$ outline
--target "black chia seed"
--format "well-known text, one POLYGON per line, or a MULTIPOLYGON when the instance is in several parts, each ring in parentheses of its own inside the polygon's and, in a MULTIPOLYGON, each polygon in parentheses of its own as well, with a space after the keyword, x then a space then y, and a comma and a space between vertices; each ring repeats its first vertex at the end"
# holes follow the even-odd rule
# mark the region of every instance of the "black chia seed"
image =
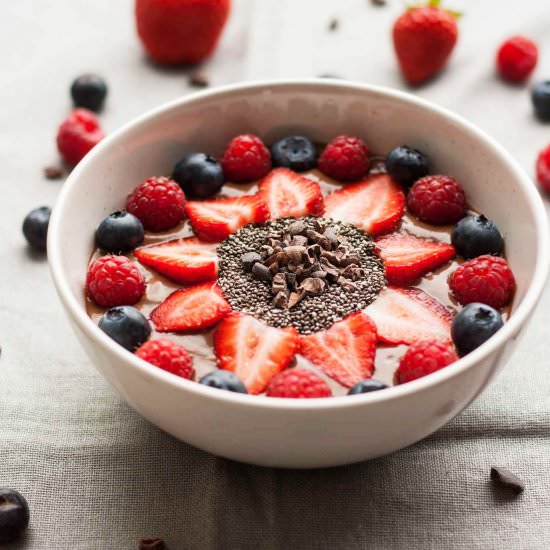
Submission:
POLYGON ((251 314, 271 326, 280 327, 293 326, 302 334, 308 334, 329 328, 333 324, 347 315, 365 308, 373 301, 386 284, 384 262, 374 253, 374 244, 368 235, 353 225, 322 218, 306 217, 301 219, 312 229, 318 228, 319 222, 326 227, 334 227, 337 232, 347 238, 352 249, 360 255, 359 267, 363 268, 366 274, 362 279, 355 281, 356 289, 344 290, 340 285, 330 285, 321 295, 304 297, 301 302, 291 309, 282 309, 272 305, 271 282, 259 280, 244 269, 241 258, 246 252, 259 252, 261 246, 265 245, 271 237, 281 238, 291 223, 295 222, 296 218, 284 218, 263 225, 249 224, 228 237, 218 248, 219 264, 218 283, 233 309, 251 314))

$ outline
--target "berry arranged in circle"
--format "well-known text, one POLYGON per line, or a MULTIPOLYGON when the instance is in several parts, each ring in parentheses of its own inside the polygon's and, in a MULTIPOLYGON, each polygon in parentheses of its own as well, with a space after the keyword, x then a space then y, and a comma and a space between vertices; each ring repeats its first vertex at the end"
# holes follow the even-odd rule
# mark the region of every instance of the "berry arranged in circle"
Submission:
POLYGON ((38 252, 45 252, 47 247, 47 234, 51 211, 49 207, 44 206, 32 210, 24 219, 22 228, 23 234, 29 245, 32 249, 38 252))
POLYGON ((140 219, 145 229, 151 231, 163 231, 174 228, 184 218, 185 194, 176 182, 166 177, 150 177, 137 187, 128 198, 126 205, 126 210, 140 219))
POLYGON ((211 196, 217 193, 223 185, 225 180, 222 168, 219 162, 213 156, 198 152, 189 154, 182 158, 174 167, 172 177, 180 186, 188 198, 203 199, 211 196))
POLYGON ((360 138, 342 135, 335 138, 327 145, 320 156, 318 161, 319 169, 326 175, 340 181, 355 181, 360 179, 366 175, 369 169, 370 153, 368 147, 360 138))
POLYGON ((132 352, 133 352, 147 340, 151 334, 151 327, 146 317, 137 309, 131 306, 117 306, 108 309, 99 321, 98 325, 101 330, 121 346, 132 352))
POLYGON ((536 66, 538 59, 538 46, 531 40, 523 36, 513 36, 505 41, 498 49, 496 60, 497 69, 500 75, 503 79, 514 83, 518 83, 522 82, 528 78, 536 66))
POLYGON ((79 108, 74 110, 68 118, 60 125, 57 135, 57 147, 64 161, 71 165, 75 165, 96 145, 103 139, 104 135, 100 127, 97 117, 90 111, 86 109, 79 108))
POLYGON ((267 397, 292 398, 322 398, 332 396, 332 392, 326 381, 314 372, 304 368, 291 368, 280 373, 271 380, 266 392, 267 397))
POLYGON ((109 252, 118 253, 131 251, 143 243, 144 235, 144 228, 142 222, 134 215, 126 211, 116 211, 108 216, 101 222, 96 230, 95 237, 96 245, 105 252, 109 252))
POLYGON ((482 215, 469 215, 460 220, 453 229, 451 236, 451 241, 458 254, 467 259, 475 258, 475 257, 488 254, 493 255, 498 255, 502 253, 504 245, 504 240, 496 224, 482 215))
POLYGON ((357 395, 374 392, 384 389, 388 388, 388 385, 380 381, 373 379, 367 379, 357 383, 348 390, 348 395, 357 395))
POLYGON ((437 371, 445 367, 458 360, 457 355, 450 342, 439 340, 423 340, 412 344, 401 359, 398 367, 397 374, 400 383, 404 383, 412 381, 437 371))
POLYGON ((460 356, 464 356, 473 351, 501 329, 504 323, 501 314, 495 309, 485 304, 477 303, 474 302, 467 305, 457 314, 453 320, 451 330, 452 339, 460 356))
POLYGON ((110 307, 120 305, 132 305, 141 299, 145 291, 145 282, 141 273, 135 264, 125 256, 105 255, 95 260, 90 266, 87 273, 86 286, 87 295, 98 305, 105 307, 110 307))
POLYGON ((414 183, 407 196, 407 206, 410 212, 424 222, 436 225, 453 224, 466 215, 466 200, 464 191, 455 178, 442 175, 424 176, 414 183))
POLYGON ((108 90, 105 80, 99 76, 94 74, 85 74, 76 78, 71 85, 70 93, 75 107, 79 107, 98 112, 103 106, 108 90))
POLYGON ((228 145, 221 160, 221 163, 226 181, 238 182, 251 182, 262 178, 267 175, 271 168, 271 155, 269 151, 262 141, 257 137, 251 134, 244 134, 234 138, 228 145))
POLYGON ((232 372, 220 369, 211 372, 202 377, 199 381, 199 383, 213 388, 244 394, 248 393, 246 388, 242 381, 232 372))
POLYGON ((502 308, 509 303, 515 290, 515 278, 505 259, 489 255, 483 255, 468 261, 457 268, 450 277, 449 285, 457 300, 464 305, 474 302, 481 302, 498 309, 502 308))
POLYGON ((318 163, 312 139, 293 135, 272 143, 264 143, 259 135, 239 134, 228 143, 220 162, 206 152, 186 154, 175 166, 172 178, 154 176, 139 184, 125 202, 127 210, 115 212, 101 222, 96 232, 97 248, 89 266, 87 289, 89 314, 110 337, 154 367, 215 389, 274 398, 314 398, 368 393, 420 378, 458 361, 451 340, 462 357, 497 331, 508 316, 515 288, 514 274, 503 257, 504 239, 495 223, 469 205, 460 183, 449 174, 429 175, 430 158, 407 146, 399 146, 385 155, 373 154, 372 168, 369 148, 357 137, 341 134, 322 147, 318 163), (397 346, 408 346, 404 355, 397 346))
POLYGON ((315 168, 317 161, 317 155, 315 146, 312 141, 303 136, 288 136, 274 143, 271 148, 272 161, 274 166, 285 167, 297 172, 301 172, 315 168))
POLYGON ((161 369, 186 379, 193 379, 194 375, 193 362, 191 357, 183 347, 166 338, 160 338, 162 339, 150 340, 141 345, 136 351, 135 354, 142 359, 161 369))
POLYGON ((385 160, 385 166, 388 173, 394 181, 406 187, 410 187, 419 179, 429 174, 429 167, 427 157, 417 150, 404 145, 395 148, 388 154, 385 160))

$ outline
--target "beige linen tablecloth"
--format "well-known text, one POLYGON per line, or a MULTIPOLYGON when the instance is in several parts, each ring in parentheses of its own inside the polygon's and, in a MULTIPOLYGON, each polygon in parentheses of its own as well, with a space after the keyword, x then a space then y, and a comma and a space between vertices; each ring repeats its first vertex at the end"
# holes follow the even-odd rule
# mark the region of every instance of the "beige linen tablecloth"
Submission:
MULTIPOLYGON (((0 346, 0 486, 13 486, 29 497, 32 522, 25 541, 12 547, 35 549, 133 549, 142 536, 162 536, 173 549, 544 549, 550 547, 550 338, 550 292, 544 296, 528 332, 503 374, 465 413, 427 440, 393 455, 359 465, 322 471, 278 471, 237 464, 196 450, 167 436, 134 413, 96 372, 71 333, 51 283, 46 262, 27 252, 19 228, 24 215, 33 207, 54 202, 62 183, 43 179, 42 167, 56 161, 54 138, 56 126, 69 109, 68 86, 74 76, 90 70, 105 75, 111 90, 101 121, 108 132, 142 112, 191 91, 183 71, 162 69, 145 62, 134 34, 131 0, 3 0, 0 21, 0 137, 2 208, 0 219, 0 346), (493 464, 506 465, 528 482, 524 495, 512 500, 491 489, 488 471, 493 464)), ((329 72, 357 80, 402 88, 389 42, 389 26, 402 7, 401 0, 389 0, 387 6, 376 8, 366 0, 240 0, 236 0, 233 15, 218 52, 206 68, 213 85, 264 77, 311 76, 329 72), (331 17, 340 19, 337 32, 326 31, 331 17)), ((493 135, 532 173, 536 151, 550 140, 550 127, 534 122, 526 89, 499 83, 493 76, 493 52, 503 37, 519 32, 532 36, 543 48, 536 77, 550 77, 550 4, 545 0, 454 0, 452 6, 466 13, 460 23, 461 38, 447 71, 437 80, 415 93, 457 111, 493 135)))

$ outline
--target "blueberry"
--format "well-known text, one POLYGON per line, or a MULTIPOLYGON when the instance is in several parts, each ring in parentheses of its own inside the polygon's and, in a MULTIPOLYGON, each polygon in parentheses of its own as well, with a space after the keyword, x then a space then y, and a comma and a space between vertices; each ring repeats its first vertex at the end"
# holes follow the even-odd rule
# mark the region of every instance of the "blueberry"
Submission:
POLYGON ((493 222, 482 215, 471 215, 465 217, 456 224, 451 235, 451 241, 458 253, 465 258, 469 259, 486 254, 497 255, 502 253, 504 242, 501 234, 498 228, 493 222))
POLYGON ((70 92, 75 106, 86 108, 93 111, 99 111, 102 107, 107 94, 107 86, 104 80, 99 76, 92 74, 85 74, 75 79, 71 86, 70 92))
POLYGON ((499 330, 503 325, 503 321, 499 312, 493 308, 487 305, 479 303, 470 303, 454 317, 451 327, 451 336, 459 355, 463 356, 469 353, 481 345, 499 330))
POLYGON ((531 97, 535 112, 538 118, 543 121, 550 121, 550 81, 544 81, 537 84, 532 88, 531 97))
POLYGON ((372 379, 368 379, 360 382, 356 384, 348 391, 348 395, 353 395, 367 393, 376 391, 384 389, 388 387, 387 385, 382 382, 372 379))
POLYGON ((402 185, 409 187, 417 180, 427 175, 429 171, 428 159, 422 153, 415 149, 405 146, 399 146, 391 151, 387 156, 385 162, 387 172, 391 176, 393 180, 402 185))
POLYGON ((232 372, 219 369, 211 372, 207 374, 199 380, 199 383, 211 387, 229 391, 239 393, 248 393, 242 381, 232 372))
POLYGON ((0 542, 8 542, 12 541, 22 534, 28 526, 30 517, 29 508, 27 501, 18 491, 7 488, 0 488, 0 542))
POLYGON ((23 233, 28 243, 32 249, 41 252, 45 252, 46 250, 48 228, 51 212, 50 208, 44 206, 33 210, 25 217, 22 228, 23 233))
POLYGON ((180 186, 186 195, 191 198, 206 198, 218 192, 224 183, 224 176, 222 168, 219 162, 214 158, 203 153, 191 153, 183 158, 175 165, 172 177, 180 186))
POLYGON ((116 211, 103 220, 99 225, 95 234, 96 245, 103 250, 107 252, 117 253, 130 251, 134 249, 142 243, 144 239, 144 230, 142 222, 135 216, 125 211, 116 211))
POLYGON ((298 172, 315 168, 317 164, 317 156, 314 144, 308 138, 301 136, 289 136, 274 143, 271 147, 272 162, 274 166, 286 167, 298 172))
POLYGON ((104 331, 107 335, 119 344, 130 351, 134 351, 143 343, 148 339, 151 333, 151 328, 149 323, 145 316, 137 309, 131 306, 117 306, 109 309, 102 317, 99 322, 99 328, 104 331))

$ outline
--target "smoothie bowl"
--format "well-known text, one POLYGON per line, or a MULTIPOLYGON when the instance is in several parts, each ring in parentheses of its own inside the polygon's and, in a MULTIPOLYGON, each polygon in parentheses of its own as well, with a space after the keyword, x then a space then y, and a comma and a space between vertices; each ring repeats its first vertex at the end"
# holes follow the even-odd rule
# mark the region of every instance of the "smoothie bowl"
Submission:
POLYGON ((50 223, 48 250, 55 285, 77 335, 96 367, 134 409, 165 431, 186 442, 217 455, 259 465, 302 468, 341 465, 380 456, 412 444, 444 425, 474 400, 506 362, 542 291, 548 268, 548 230, 544 209, 534 186, 509 155, 484 134, 455 115, 404 93, 359 84, 314 80, 236 85, 194 95, 164 106, 127 125, 100 144, 75 168, 63 190, 50 223))

